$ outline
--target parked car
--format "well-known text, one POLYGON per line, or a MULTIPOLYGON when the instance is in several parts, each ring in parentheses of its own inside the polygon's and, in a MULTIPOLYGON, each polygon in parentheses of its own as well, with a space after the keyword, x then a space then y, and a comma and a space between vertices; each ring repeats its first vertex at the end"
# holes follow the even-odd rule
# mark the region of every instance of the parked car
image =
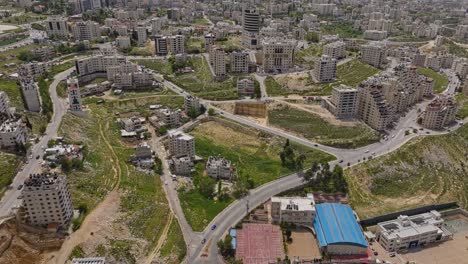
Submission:
POLYGON ((21 190, 23 188, 23 184, 20 184, 17 188, 17 190, 21 190))
POLYGON ((217 226, 216 224, 212 226, 211 229, 211 230, 215 230, 217 226))

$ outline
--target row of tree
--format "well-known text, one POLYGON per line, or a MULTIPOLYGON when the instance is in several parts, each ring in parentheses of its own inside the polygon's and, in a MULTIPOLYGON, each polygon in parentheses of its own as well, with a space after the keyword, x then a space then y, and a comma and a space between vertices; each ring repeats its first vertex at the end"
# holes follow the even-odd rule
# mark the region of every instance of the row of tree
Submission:
POLYGON ((304 178, 312 189, 321 191, 334 193, 339 192, 347 193, 348 186, 344 176, 343 170, 341 166, 337 165, 331 171, 329 164, 325 162, 321 164, 314 162, 309 170, 304 173, 304 178))
POLYGON ((293 148, 290 143, 289 139, 287 139, 282 151, 280 153, 280 158, 283 166, 290 167, 288 168, 295 169, 301 169, 307 157, 303 154, 296 155, 296 154, 293 148))

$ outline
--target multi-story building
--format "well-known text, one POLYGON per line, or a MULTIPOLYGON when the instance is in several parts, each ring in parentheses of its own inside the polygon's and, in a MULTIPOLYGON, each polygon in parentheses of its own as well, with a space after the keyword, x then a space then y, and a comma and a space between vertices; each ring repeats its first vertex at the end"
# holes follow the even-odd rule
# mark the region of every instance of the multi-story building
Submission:
POLYGON ((0 93, 0 122, 3 116, 9 118, 13 116, 14 109, 11 108, 9 103, 9 99, 6 93, 2 91, 0 93))
POLYGON ((323 53, 323 54, 335 59, 340 59, 345 57, 346 55, 346 43, 342 41, 338 41, 336 42, 330 43, 324 46, 323 53))
POLYGON ((216 46, 212 46, 210 50, 210 54, 209 58, 214 72, 214 74, 217 78, 222 77, 226 76, 226 54, 222 48, 216 46))
POLYGON ((254 80, 253 80, 249 78, 239 78, 237 81, 237 85, 238 95, 241 96, 251 96, 255 94, 255 87, 254 80))
POLYGON ((158 35, 154 37, 155 43, 155 52, 157 56, 165 56, 168 54, 168 50, 167 37, 158 35))
POLYGON ((401 215, 397 219, 379 223, 377 226, 376 239, 384 249, 390 252, 396 252, 419 247, 438 241, 445 240, 453 235, 443 227, 443 220, 440 213, 436 211, 429 211, 431 212, 412 216, 401 215))
POLYGON ((422 87, 423 92, 423 96, 427 97, 431 97, 433 95, 434 79, 424 76, 420 76, 421 81, 420 84, 422 87))
POLYGON ((167 49, 170 54, 181 54, 185 53, 185 36, 181 35, 176 35, 174 36, 169 36, 167 39, 167 45, 168 45, 167 49))
POLYGON ((249 71, 249 54, 245 52, 239 52, 235 51, 230 54, 231 64, 231 72, 234 73, 247 74, 249 71))
POLYGON ((49 224, 56 224, 61 228, 67 228, 73 215, 73 209, 71 197, 68 188, 66 177, 64 175, 52 174, 32 174, 24 181, 24 187, 22 191, 23 203, 26 213, 26 223, 37 226, 46 226, 49 224))
POLYGON ((456 117, 458 106, 454 98, 442 95, 440 95, 432 101, 427 105, 425 110, 421 116, 421 125, 426 128, 431 129, 443 129, 443 127, 448 125, 454 121, 456 117))
POLYGON ((230 180, 235 174, 235 170, 230 161, 222 157, 216 156, 210 156, 207 161, 206 166, 207 175, 213 178, 218 179, 225 179, 230 180))
POLYGON ((35 112, 39 112, 41 109, 41 104, 39 98, 38 87, 35 83, 32 77, 26 76, 20 76, 20 84, 21 92, 23 96, 26 106, 26 108, 30 111, 35 112))
POLYGON ((184 107, 187 114, 192 109, 194 109, 199 113, 201 110, 201 106, 199 98, 191 95, 186 95, 184 99, 184 107))
POLYGON ((43 75, 48 72, 49 68, 49 64, 42 62, 29 62, 31 63, 26 63, 21 65, 21 66, 18 70, 18 75, 19 73, 20 77, 25 76, 30 76, 33 78, 37 78, 43 75))
POLYGON ((54 47, 50 46, 43 46, 32 50, 32 53, 41 61, 47 61, 51 59, 55 56, 55 52, 54 47))
POLYGON ((27 140, 27 129, 25 125, 20 118, 18 119, 8 118, 0 121, 4 121, 0 125, 0 148, 10 148, 14 147, 18 145, 24 145, 27 140))
POLYGON ((365 45, 364 44, 361 48, 361 59, 363 62, 373 66, 377 68, 381 68, 386 61, 386 54, 385 47, 382 43, 378 42, 372 42, 372 43, 365 45))
POLYGON ((182 156, 187 156, 191 158, 195 157, 195 140, 193 136, 186 134, 183 132, 174 130, 170 130, 169 132, 168 130, 169 147, 169 151, 170 155, 177 157, 182 156))
POLYGON ((100 37, 101 35, 99 24, 90 20, 86 20, 88 21, 79 21, 72 25, 72 28, 74 39, 80 41, 87 40, 91 41, 96 39, 100 37))
POLYGON ((292 223, 296 224, 312 226, 315 216, 315 203, 314 198, 312 194, 308 194, 307 197, 271 197, 271 217, 273 222, 278 224, 281 223, 292 223))
POLYGON ((172 157, 170 161, 170 163, 171 167, 175 174, 180 175, 186 176, 190 176, 192 172, 194 167, 194 163, 191 157, 187 156, 182 156, 178 157, 172 157))
POLYGON ((435 71, 439 71, 441 68, 441 61, 439 57, 434 55, 431 55, 426 57, 425 64, 426 67, 431 69, 435 71))
POLYGON ((371 79, 360 84, 358 88, 358 117, 375 130, 382 131, 384 130, 392 124, 394 119, 394 112, 391 106, 387 102, 384 95, 383 90, 383 86, 379 82, 375 82, 375 80, 371 79))
POLYGON ((118 36, 116 39, 116 44, 119 49, 127 49, 131 47, 131 42, 130 37, 126 36, 118 36))
POLYGON ((137 26, 139 27, 136 27, 137 40, 138 46, 142 47, 145 46, 145 45, 147 41, 147 31, 146 27, 142 26, 137 26))
POLYGON ((288 40, 271 39, 267 39, 262 42, 263 48, 263 68, 265 72, 286 72, 291 69, 294 65, 294 58, 295 42, 288 40))
POLYGON ((69 110, 73 112, 81 111, 82 110, 81 99, 80 91, 78 81, 76 78, 70 78, 67 80, 68 92, 69 110))
POLYGON ((204 39, 205 41, 204 46, 206 50, 210 50, 208 49, 212 46, 211 45, 215 44, 216 38, 216 36, 212 33, 207 33, 209 34, 205 34, 204 39))
POLYGON ((322 100, 322 106, 329 110, 335 116, 340 119, 355 118, 357 114, 358 97, 358 93, 357 89, 352 87, 341 84, 341 85, 334 87, 333 86, 331 98, 322 100))
POLYGON ((423 67, 425 66, 426 56, 425 54, 419 53, 415 53, 413 57, 412 64, 419 67, 423 67))
POLYGON ((179 126, 180 122, 180 110, 173 110, 166 108, 162 108, 164 109, 158 109, 155 113, 159 120, 160 121, 164 122, 165 126, 170 127, 175 127, 179 126))
POLYGON ((48 16, 46 22, 46 31, 49 38, 57 37, 58 38, 68 38, 69 30, 68 32, 67 18, 60 16, 48 16))
POLYGON ((320 59, 316 60, 315 65, 314 72, 314 76, 317 82, 331 82, 335 80, 336 78, 337 64, 336 59, 333 58, 327 55, 322 55, 320 59))
POLYGON ((259 48, 260 42, 260 25, 261 27, 260 15, 257 9, 253 8, 248 9, 243 9, 242 18, 242 42, 245 47, 251 49, 255 49, 259 48))

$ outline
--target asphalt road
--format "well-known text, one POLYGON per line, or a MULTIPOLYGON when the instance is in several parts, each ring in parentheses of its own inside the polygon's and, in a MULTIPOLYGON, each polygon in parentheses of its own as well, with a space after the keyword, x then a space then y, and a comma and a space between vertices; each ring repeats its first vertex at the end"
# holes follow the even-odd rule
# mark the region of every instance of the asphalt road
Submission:
POLYGON ((56 75, 52 83, 49 88, 49 91, 53 104, 54 113, 49 124, 48 124, 45 135, 41 137, 38 143, 33 145, 30 151, 32 158, 28 158, 28 162, 16 176, 11 184, 12 188, 5 193, 0 203, 0 218, 8 216, 21 204, 21 199, 18 199, 22 191, 17 189, 19 185, 23 184, 25 179, 32 173, 36 173, 40 171, 43 152, 42 146, 47 146, 48 140, 55 138, 62 119, 67 110, 67 107, 65 101, 59 98, 56 92, 56 87, 60 81, 66 79, 69 74, 74 70, 74 67, 56 75), (37 154, 41 158, 36 159, 37 154))

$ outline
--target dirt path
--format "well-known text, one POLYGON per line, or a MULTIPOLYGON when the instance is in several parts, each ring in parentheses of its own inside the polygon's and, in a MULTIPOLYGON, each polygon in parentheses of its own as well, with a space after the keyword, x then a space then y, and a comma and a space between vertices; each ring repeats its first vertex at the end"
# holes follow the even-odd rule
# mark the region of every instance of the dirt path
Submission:
POLYGON ((170 227, 174 217, 173 213, 172 212, 169 214, 169 218, 168 220, 161 236, 160 237, 156 246, 150 254, 145 262, 145 264, 151 264, 153 260, 158 254, 165 241, 166 241, 167 235, 170 229, 170 227))
MULTIPOLYGON (((64 243, 55 258, 55 264, 61 264, 65 263, 74 248, 84 242, 92 238, 92 234, 98 232, 102 227, 102 223, 111 224, 104 220, 114 217, 116 212, 113 210, 120 201, 120 195, 117 190, 119 186, 122 172, 121 173, 120 162, 113 148, 109 142, 106 136, 101 122, 98 123, 101 137, 109 149, 112 153, 112 157, 109 158, 114 165, 113 168, 115 182, 112 190, 103 201, 99 203, 97 207, 92 210, 89 215, 87 215, 80 228, 76 232, 72 233, 64 243)), ((109 123, 106 121, 105 130, 109 130, 109 123)))

